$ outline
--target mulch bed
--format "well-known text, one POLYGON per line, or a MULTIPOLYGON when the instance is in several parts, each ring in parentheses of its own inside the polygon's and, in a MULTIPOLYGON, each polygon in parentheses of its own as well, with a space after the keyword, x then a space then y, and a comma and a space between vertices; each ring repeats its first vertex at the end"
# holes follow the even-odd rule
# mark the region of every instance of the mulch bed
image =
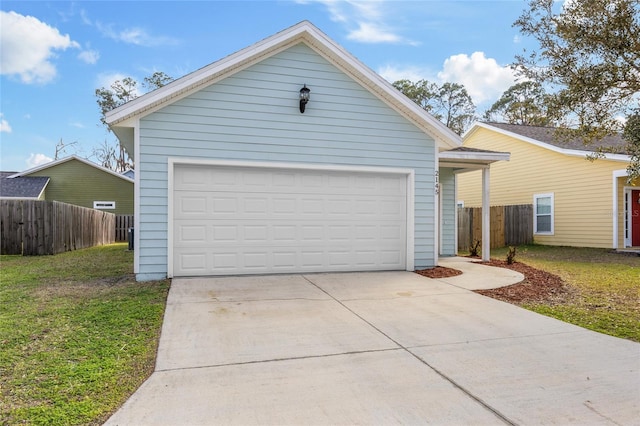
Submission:
MULTIPOLYGON (((501 260, 493 259, 488 262, 477 261, 479 263, 489 266, 507 268, 521 273, 526 277, 522 282, 501 288, 486 290, 475 290, 476 293, 514 304, 539 303, 553 304, 565 302, 576 295, 576 291, 570 287, 558 276, 532 267, 523 263, 517 262, 510 264, 501 260)), ((437 267, 430 269, 415 272, 419 274, 431 278, 442 278, 460 275, 461 271, 449 268, 437 267)))
POLYGON ((426 277, 435 279, 440 278, 447 278, 463 274, 461 271, 455 269, 437 266, 429 269, 419 270, 414 271, 421 275, 426 277))

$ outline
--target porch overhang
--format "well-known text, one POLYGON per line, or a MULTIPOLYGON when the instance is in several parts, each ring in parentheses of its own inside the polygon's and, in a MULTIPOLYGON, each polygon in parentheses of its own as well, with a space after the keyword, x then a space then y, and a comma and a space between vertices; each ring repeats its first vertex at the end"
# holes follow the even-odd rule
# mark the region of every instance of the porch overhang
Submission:
POLYGON ((487 169, 493 163, 499 161, 509 161, 510 157, 510 153, 506 152, 500 152, 476 149, 464 147, 459 147, 450 150, 439 152, 439 166, 454 169, 454 173, 459 173, 481 169, 487 169))
MULTIPOLYGON (((506 152, 499 152, 463 147, 458 147, 450 150, 439 152, 439 168, 451 168, 455 174, 477 170, 482 170, 482 261, 490 261, 490 165, 495 162, 500 161, 509 161, 510 157, 510 153, 506 152)), ((456 216, 456 241, 458 232, 457 225, 457 213, 456 216)))

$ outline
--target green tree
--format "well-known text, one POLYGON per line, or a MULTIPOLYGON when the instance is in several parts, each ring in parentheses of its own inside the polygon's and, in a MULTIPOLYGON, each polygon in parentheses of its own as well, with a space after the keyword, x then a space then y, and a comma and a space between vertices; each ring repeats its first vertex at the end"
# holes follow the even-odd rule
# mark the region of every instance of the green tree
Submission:
MULTIPOLYGON (((120 80, 116 80, 108 89, 104 87, 94 90, 101 115, 100 121, 109 129, 106 122, 106 113, 138 97, 139 93, 138 89, 138 82, 129 76, 120 80)), ((118 172, 123 172, 134 167, 133 162, 124 148, 116 141, 110 142, 105 140, 102 145, 94 150, 92 156, 95 157, 102 166, 118 172)), ((163 72, 154 72, 152 75, 144 78, 142 85, 147 91, 151 91, 160 88, 174 80, 163 72)))
POLYGON ((406 96, 417 104, 426 111, 433 114, 435 110, 435 99, 437 95, 438 87, 437 85, 426 80, 421 80, 414 82, 405 79, 403 80, 399 80, 393 83, 393 86, 400 91, 406 96))
POLYGON ((408 80, 400 80, 393 83, 394 87, 399 90, 406 96, 443 123, 457 134, 461 135, 476 118, 475 113, 476 109, 471 98, 464 87, 465 86, 455 83, 445 83, 440 86, 426 80, 421 80, 415 83, 408 80))
MULTIPOLYGON (((514 24, 524 35, 533 37, 539 43, 539 50, 528 55, 526 51, 516 57, 514 67, 520 74, 549 88, 553 93, 548 99, 549 114, 557 118, 573 121, 573 126, 586 143, 592 143, 604 136, 622 131, 624 121, 619 118, 630 117, 638 110, 640 97, 640 14, 640 2, 636 0, 580 0, 566 1, 560 6, 553 0, 529 0, 529 6, 514 24)), ((637 159, 630 164, 631 170, 640 171, 640 164, 637 159)))
POLYGON ((436 111, 435 116, 443 122, 449 128, 459 135, 462 135, 465 131, 476 119, 476 108, 470 96, 463 85, 456 83, 451 83, 447 82, 438 88, 436 99, 436 111))
POLYGON ((548 116, 546 103, 548 96, 540 83, 533 81, 523 81, 514 85, 507 89, 495 103, 488 109, 484 113, 483 118, 488 121, 503 122, 514 124, 540 126, 546 126, 555 124, 553 120, 548 116))

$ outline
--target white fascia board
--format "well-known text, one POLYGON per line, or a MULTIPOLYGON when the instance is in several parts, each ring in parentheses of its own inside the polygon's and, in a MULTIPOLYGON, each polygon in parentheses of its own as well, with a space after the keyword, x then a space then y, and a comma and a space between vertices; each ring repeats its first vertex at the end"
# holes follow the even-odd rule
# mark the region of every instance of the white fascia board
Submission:
POLYGON ((170 168, 174 165, 178 164, 193 165, 202 165, 228 167, 237 167, 241 168, 246 167, 298 170, 323 171, 338 171, 349 172, 401 174, 408 175, 414 173, 413 169, 405 168, 385 167, 346 165, 341 165, 317 163, 272 162, 264 161, 238 160, 207 159, 203 158, 175 157, 168 157, 168 164, 170 168))
POLYGON ((22 172, 17 173, 7 177, 11 178, 27 176, 33 173, 47 169, 61 164, 72 160, 76 160, 95 168, 103 172, 108 173, 129 182, 134 183, 133 179, 126 176, 118 173, 94 163, 90 161, 72 154, 71 156, 65 158, 40 165, 22 172))
MULTIPOLYGON (((511 137, 515 138, 524 142, 559 153, 570 156, 583 157, 583 158, 590 154, 598 154, 593 151, 585 150, 568 149, 562 148, 512 132, 492 126, 486 123, 476 122, 463 136, 463 140, 468 138, 472 134, 480 127, 511 137)), ((629 162, 632 158, 628 155, 622 154, 612 154, 606 153, 604 155, 604 159, 615 161, 629 162)))
POLYGON ((620 169, 622 170, 617 170, 613 171, 613 177, 616 178, 623 177, 627 177, 628 175, 628 171, 625 169, 620 169))
POLYGON ((308 21, 304 21, 298 24, 176 80, 160 88, 133 100, 107 113, 105 117, 107 123, 112 126, 129 126, 125 121, 134 116, 142 116, 157 110, 169 100, 176 100, 256 63, 263 59, 302 41, 353 78, 438 142, 438 145, 451 149, 462 145, 462 140, 457 134, 405 96, 388 82, 341 47, 308 21))
POLYGON ((441 160, 462 161, 466 160, 471 161, 484 161, 488 162, 505 161, 510 161, 510 153, 494 152, 495 153, 485 152, 453 151, 455 152, 441 152, 438 157, 441 160))

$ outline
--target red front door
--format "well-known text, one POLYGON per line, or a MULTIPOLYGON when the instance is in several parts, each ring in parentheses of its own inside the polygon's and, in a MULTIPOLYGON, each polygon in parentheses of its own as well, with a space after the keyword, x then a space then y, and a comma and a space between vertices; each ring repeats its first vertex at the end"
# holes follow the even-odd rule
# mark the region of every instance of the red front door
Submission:
POLYGON ((632 246, 640 246, 640 190, 633 190, 631 193, 631 216, 632 246))

